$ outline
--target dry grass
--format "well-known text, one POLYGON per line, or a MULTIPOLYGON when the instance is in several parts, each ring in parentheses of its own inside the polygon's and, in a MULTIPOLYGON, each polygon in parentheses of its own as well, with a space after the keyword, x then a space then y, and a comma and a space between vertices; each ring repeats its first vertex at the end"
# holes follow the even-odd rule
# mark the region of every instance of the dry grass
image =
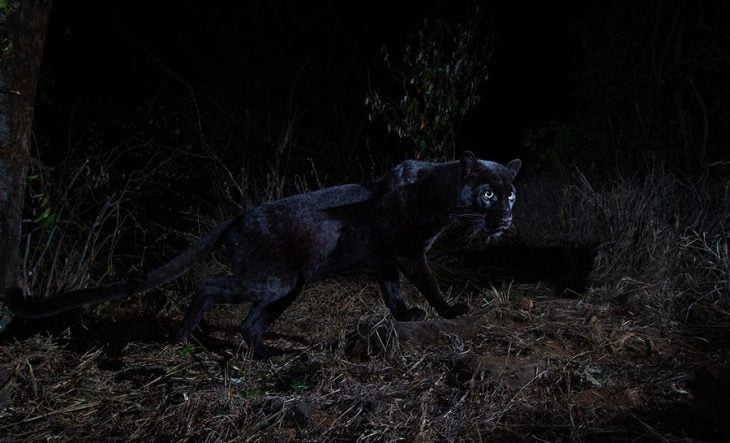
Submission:
MULTIPOLYGON (((702 344, 676 331, 670 334, 643 325, 631 313, 618 311, 609 305, 554 298, 537 285, 517 285, 471 294, 473 313, 465 319, 447 321, 432 317, 423 322, 399 323, 391 320, 379 302, 376 285, 354 276, 312 285, 269 333, 269 342, 287 353, 266 362, 249 360, 237 334, 237 322, 246 309, 221 307, 210 314, 204 342, 176 347, 149 333, 123 329, 126 320, 138 316, 139 301, 106 306, 108 316, 55 334, 35 334, 23 339, 3 338, 0 401, 0 436, 5 441, 53 439, 70 440, 140 439, 281 441, 388 440, 443 441, 643 439, 677 441, 684 436, 712 439, 714 423, 702 418, 688 390, 696 367, 706 360, 702 344)), ((144 321, 164 330, 174 322, 165 312, 144 321)))
POLYGON ((577 170, 571 180, 552 181, 528 177, 522 197, 526 200, 517 215, 523 238, 530 243, 558 242, 596 245, 590 295, 596 300, 612 300, 647 307, 647 320, 673 321, 679 319, 690 304, 702 300, 730 308, 728 277, 728 225, 730 221, 730 185, 721 171, 711 178, 707 175, 696 181, 667 171, 660 164, 652 164, 631 175, 616 172, 585 174, 577 170))

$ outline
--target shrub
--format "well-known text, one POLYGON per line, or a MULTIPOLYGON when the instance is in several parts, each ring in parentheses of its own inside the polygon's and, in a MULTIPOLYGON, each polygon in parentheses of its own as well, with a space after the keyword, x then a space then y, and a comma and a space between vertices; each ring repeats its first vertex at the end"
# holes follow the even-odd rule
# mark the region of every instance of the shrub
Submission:
POLYGON ((366 104, 370 106, 370 120, 382 117, 389 133, 395 134, 399 139, 414 144, 416 158, 441 160, 454 158, 454 138, 459 125, 471 108, 480 101, 479 87, 488 77, 487 64, 490 56, 488 40, 480 34, 478 17, 463 23, 454 25, 440 20, 430 21, 426 19, 418 32, 410 35, 399 56, 394 59, 384 47, 383 59, 392 76, 400 85, 399 97, 373 90, 366 96, 366 104))

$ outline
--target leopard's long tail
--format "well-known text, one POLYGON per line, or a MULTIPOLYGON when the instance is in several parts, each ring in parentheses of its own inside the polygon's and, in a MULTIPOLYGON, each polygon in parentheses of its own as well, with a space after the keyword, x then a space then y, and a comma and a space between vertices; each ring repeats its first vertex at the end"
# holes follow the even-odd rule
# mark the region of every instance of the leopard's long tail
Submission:
POLYGON ((88 304, 94 304, 110 300, 130 297, 135 294, 164 284, 178 278, 188 271, 196 261, 208 255, 217 245, 233 224, 239 218, 237 217, 218 224, 194 244, 167 263, 156 269, 146 274, 143 278, 124 281, 102 286, 75 290, 54 296, 38 301, 27 300, 24 296, 22 290, 16 287, 8 288, 0 298, 4 299, 5 305, 15 317, 34 319, 47 317, 88 304))

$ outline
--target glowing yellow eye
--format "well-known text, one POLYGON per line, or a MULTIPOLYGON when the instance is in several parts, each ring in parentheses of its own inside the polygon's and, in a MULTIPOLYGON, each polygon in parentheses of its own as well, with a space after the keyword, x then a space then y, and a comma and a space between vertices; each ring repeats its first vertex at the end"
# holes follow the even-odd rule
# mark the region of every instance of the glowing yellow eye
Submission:
POLYGON ((494 192, 490 190, 488 190, 483 194, 484 198, 488 199, 492 199, 494 196, 494 192))

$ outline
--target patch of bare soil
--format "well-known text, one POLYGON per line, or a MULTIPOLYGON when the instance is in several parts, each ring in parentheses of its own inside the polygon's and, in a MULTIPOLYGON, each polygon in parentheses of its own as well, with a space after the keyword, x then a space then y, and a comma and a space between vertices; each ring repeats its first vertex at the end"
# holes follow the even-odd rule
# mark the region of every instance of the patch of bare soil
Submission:
POLYGON ((442 320, 430 312, 426 321, 405 323, 394 322, 380 303, 376 285, 362 277, 349 277, 311 285, 268 334, 267 343, 285 353, 268 361, 250 360, 237 330, 247 307, 220 307, 209 313, 204 331, 189 346, 169 345, 165 340, 182 314, 170 305, 156 314, 145 313, 140 298, 47 322, 16 322, 0 339, 0 440, 158 440, 349 441, 597 441, 719 441, 730 434, 729 375, 726 318, 692 328, 675 325, 659 327, 643 323, 640 315, 624 307, 554 297, 552 291, 536 284, 510 287, 510 298, 487 301, 483 293, 453 290, 451 296, 470 303, 472 314, 456 320, 442 320))

